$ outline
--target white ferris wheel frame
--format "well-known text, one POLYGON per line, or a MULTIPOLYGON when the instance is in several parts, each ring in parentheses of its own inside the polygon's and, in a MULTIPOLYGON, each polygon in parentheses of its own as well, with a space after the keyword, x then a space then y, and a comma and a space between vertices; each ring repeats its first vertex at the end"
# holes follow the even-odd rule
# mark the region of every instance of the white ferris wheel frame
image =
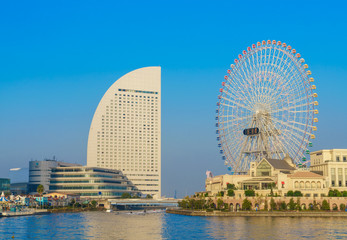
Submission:
POLYGON ((313 91, 317 87, 312 84, 314 80, 311 76, 311 72, 301 55, 284 43, 269 40, 254 44, 241 54, 228 71, 218 97, 216 123, 220 151, 230 171, 237 173, 247 172, 250 161, 258 161, 262 157, 281 159, 288 154, 299 168, 310 163, 306 160, 305 153, 309 154, 307 147, 312 145, 309 140, 316 137, 311 133, 317 129, 313 124, 319 120, 315 116, 319 112, 315 107, 319 104, 315 99, 319 96, 313 91), (250 128, 260 128, 260 134, 248 136, 243 135, 242 130, 250 128))

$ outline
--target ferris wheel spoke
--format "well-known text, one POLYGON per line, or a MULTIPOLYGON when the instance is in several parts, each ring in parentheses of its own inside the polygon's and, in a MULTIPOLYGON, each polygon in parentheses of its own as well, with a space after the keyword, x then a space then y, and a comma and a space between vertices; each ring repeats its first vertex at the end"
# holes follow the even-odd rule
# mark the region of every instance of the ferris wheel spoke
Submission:
POLYGON ((303 133, 306 133, 306 131, 297 127, 296 128, 293 124, 296 124, 301 125, 307 127, 307 125, 299 122, 290 121, 289 123, 293 123, 291 124, 289 124, 278 119, 272 118, 272 120, 283 125, 291 128, 292 129, 299 131, 303 133))
MULTIPOLYGON (((234 104, 247 110, 252 111, 252 109, 243 104, 240 103, 232 100, 231 99, 227 99, 224 97, 221 98, 228 100, 227 101, 234 104)), ((229 107, 233 107, 233 105, 228 104, 224 102, 225 103, 221 103, 221 105, 229 107)))

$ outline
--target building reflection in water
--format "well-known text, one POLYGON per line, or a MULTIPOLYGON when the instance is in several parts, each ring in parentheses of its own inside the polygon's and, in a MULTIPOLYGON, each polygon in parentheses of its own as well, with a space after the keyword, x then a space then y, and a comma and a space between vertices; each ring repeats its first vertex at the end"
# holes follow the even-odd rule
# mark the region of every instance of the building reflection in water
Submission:
POLYGON ((312 218, 304 217, 300 218, 264 217, 211 217, 206 219, 208 223, 205 228, 205 234, 212 239, 287 239, 310 238, 320 239, 343 238, 347 238, 347 233, 344 229, 343 223, 339 224, 331 218, 312 218))
POLYGON ((85 236, 86 238, 107 239, 162 239, 162 225, 163 217, 164 213, 148 213, 144 214, 135 211, 130 214, 130 212, 122 212, 118 213, 114 212, 113 213, 97 212, 93 213, 89 212, 88 215, 88 220, 83 224, 87 224, 83 229, 86 229, 85 236))

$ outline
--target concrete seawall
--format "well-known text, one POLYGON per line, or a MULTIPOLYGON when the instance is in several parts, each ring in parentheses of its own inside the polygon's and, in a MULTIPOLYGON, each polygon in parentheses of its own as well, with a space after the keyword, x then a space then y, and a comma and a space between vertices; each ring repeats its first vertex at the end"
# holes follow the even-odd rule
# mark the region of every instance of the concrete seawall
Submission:
POLYGON ((45 209, 31 209, 27 211, 17 212, 9 212, 11 211, 5 212, 1 212, 0 217, 14 217, 25 216, 40 215, 44 214, 48 214, 51 212, 49 212, 45 209))
POLYGON ((175 214, 191 216, 222 217, 347 217, 347 212, 331 211, 297 211, 299 212, 293 211, 272 211, 274 212, 268 211, 248 211, 232 212, 212 211, 214 212, 198 211, 179 209, 167 209, 166 212, 171 214, 175 214))

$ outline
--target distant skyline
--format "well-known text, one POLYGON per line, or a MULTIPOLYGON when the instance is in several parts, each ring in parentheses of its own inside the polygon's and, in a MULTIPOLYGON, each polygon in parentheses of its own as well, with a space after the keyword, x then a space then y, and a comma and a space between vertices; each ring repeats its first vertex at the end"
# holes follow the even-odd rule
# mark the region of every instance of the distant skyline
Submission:
POLYGON ((215 175, 228 173, 218 152, 215 130, 215 113, 218 91, 226 71, 237 56, 250 45, 262 40, 279 40, 291 45, 303 56, 310 68, 316 83, 319 103, 318 128, 312 150, 339 148, 347 148, 346 134, 347 108, 345 104, 347 82, 346 13, 347 6, 344 1, 310 2, 249 1, 245 3, 238 1, 171 1, 133 1, 129 2, 109 1, 62 1, 58 3, 43 1, 2 2, 0 18, 0 27, 2 35, 0 39, 0 110, 0 177, 9 177, 9 168, 28 167, 29 159, 40 160, 56 156, 57 160, 75 163, 86 164, 87 139, 93 114, 104 93, 118 78, 135 69, 150 66, 161 66, 162 72, 162 195, 173 196, 176 189, 178 198, 204 189, 205 171, 210 170, 215 175))

